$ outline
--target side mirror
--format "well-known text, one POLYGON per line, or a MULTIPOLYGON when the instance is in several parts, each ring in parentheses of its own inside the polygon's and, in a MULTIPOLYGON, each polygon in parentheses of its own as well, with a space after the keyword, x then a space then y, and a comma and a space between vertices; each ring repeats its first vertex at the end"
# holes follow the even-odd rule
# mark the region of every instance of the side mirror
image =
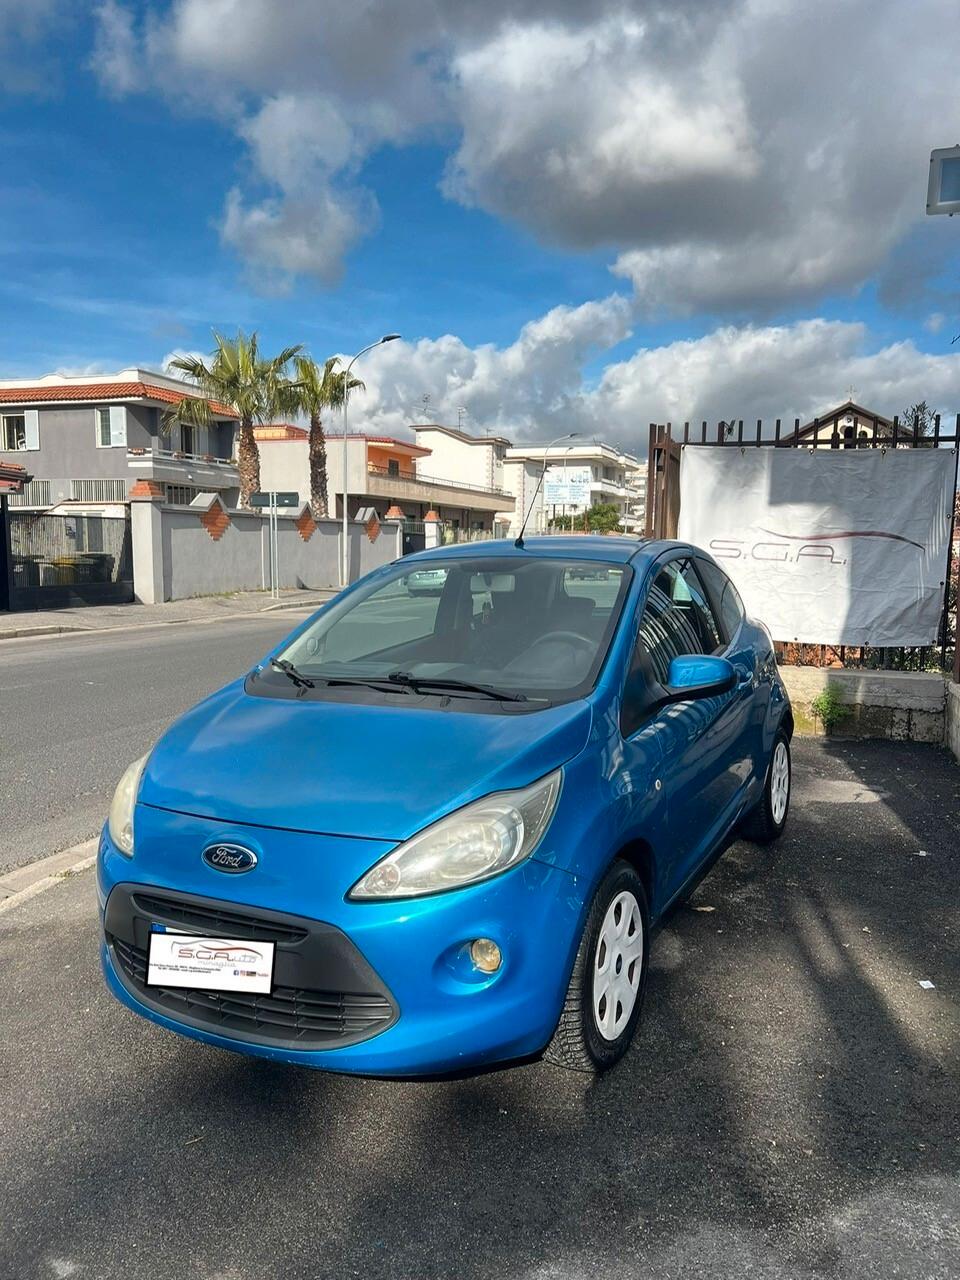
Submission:
POLYGON ((736 672, 732 664, 725 658, 703 655, 683 655, 670 660, 666 688, 666 702, 677 702, 720 695, 729 691, 735 687, 737 680, 736 672))

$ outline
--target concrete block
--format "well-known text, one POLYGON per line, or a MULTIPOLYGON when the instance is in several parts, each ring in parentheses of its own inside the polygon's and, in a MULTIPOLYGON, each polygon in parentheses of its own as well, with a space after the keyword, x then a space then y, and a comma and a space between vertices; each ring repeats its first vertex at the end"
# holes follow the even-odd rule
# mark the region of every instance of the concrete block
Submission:
MULTIPOLYGON (((849 714, 833 726, 829 736, 843 738, 881 738, 905 741, 944 742, 947 699, 946 682, 943 676, 928 672, 862 671, 846 669, 784 666, 780 671, 792 701, 796 728, 799 733, 823 735, 823 726, 812 711, 812 702, 828 686, 849 709, 849 714)), ((960 695, 960 691, 954 697, 958 759, 960 755, 960 695)))
POLYGON ((945 719, 945 732, 944 739, 946 744, 960 763, 960 685, 950 680, 947 684, 947 699, 945 719))

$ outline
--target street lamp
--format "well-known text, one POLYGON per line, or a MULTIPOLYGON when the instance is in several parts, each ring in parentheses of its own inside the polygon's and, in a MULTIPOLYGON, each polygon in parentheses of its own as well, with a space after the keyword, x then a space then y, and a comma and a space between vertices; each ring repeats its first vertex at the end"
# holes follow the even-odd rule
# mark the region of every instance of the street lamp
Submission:
POLYGON ((342 453, 343 473, 343 488, 341 576, 341 587, 346 587, 349 583, 349 538, 348 515, 348 453, 347 440, 348 418, 349 376, 354 363, 362 356, 377 346, 399 339, 401 335, 397 333, 390 333, 369 344, 354 355, 347 365, 344 376, 343 421, 343 449, 342 453))
POLYGON ((554 439, 545 449, 543 463, 536 487, 521 526, 515 545, 518 549, 522 549, 524 544, 523 538, 526 526, 532 512, 536 499, 541 487, 544 477, 550 450, 558 443, 564 440, 577 438, 578 432, 564 434, 554 439))

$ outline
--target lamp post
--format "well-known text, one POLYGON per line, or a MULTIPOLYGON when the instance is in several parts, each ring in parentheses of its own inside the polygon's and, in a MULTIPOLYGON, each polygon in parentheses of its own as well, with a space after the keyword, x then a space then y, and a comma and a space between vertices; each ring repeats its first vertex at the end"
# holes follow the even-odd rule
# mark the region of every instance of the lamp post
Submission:
MULTIPOLYGON (((544 460, 540 480, 538 483, 538 489, 542 482, 547 468, 550 450, 559 443, 565 440, 575 440, 580 434, 575 432, 562 435, 551 441, 544 451, 544 460)), ((564 479, 566 482, 566 456, 567 452, 572 445, 568 445, 562 455, 564 462, 564 479)), ((547 524, 546 516, 544 512, 542 523, 546 532, 547 524)), ((562 504, 565 513, 566 504, 562 504)))
POLYGON ((369 344, 354 355, 347 365, 344 376, 343 421, 343 443, 342 460, 343 468, 341 582, 341 587, 345 588, 349 583, 349 537, 348 514, 348 453, 347 440, 348 418, 349 376, 353 366, 359 358, 377 346, 399 339, 401 335, 397 333, 390 333, 369 344))
POLYGON ((549 454, 554 445, 564 440, 576 438, 579 433, 574 432, 564 434, 555 438, 545 449, 541 470, 533 496, 530 501, 523 519, 518 536, 514 543, 516 547, 522 549, 524 544, 524 533, 543 483, 549 454))

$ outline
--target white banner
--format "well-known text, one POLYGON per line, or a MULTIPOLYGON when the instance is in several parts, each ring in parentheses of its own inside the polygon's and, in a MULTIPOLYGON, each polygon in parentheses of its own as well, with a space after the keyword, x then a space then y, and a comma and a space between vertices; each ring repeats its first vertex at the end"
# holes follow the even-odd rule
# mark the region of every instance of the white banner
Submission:
POLYGON ((739 588, 749 614, 765 623, 776 640, 856 646, 935 645, 943 603, 956 468, 954 451, 933 449, 842 450, 688 445, 682 450, 680 478, 681 503, 678 537, 710 552, 739 588))
POLYGON ((548 506, 561 505, 590 506, 591 466, 575 466, 551 465, 546 468, 544 479, 544 503, 548 506))

